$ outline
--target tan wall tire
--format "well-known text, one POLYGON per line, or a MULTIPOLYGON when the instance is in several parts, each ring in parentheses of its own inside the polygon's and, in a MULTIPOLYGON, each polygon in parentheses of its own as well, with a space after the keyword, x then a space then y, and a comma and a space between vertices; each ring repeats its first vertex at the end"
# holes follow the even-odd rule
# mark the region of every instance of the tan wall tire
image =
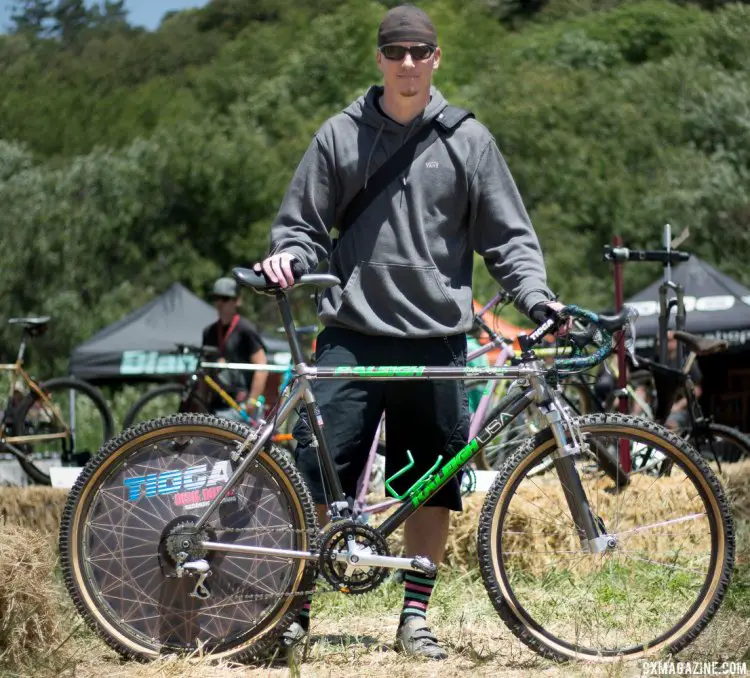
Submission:
MULTIPOLYGON (((91 550, 97 522, 102 520, 99 498, 110 492, 117 496, 117 477, 140 452, 172 443, 175 451, 165 454, 166 459, 188 454, 189 448, 180 451, 178 442, 187 440, 199 446, 211 441, 230 449, 249 434, 250 429, 243 424, 207 415, 181 414, 141 423, 125 431, 106 444, 84 469, 70 493, 62 517, 59 539, 62 572, 66 587, 78 611, 92 630, 124 657, 141 660, 152 659, 166 652, 190 652, 198 649, 197 642, 174 642, 147 636, 137 623, 120 620, 100 588, 99 569, 92 565, 91 550), (111 477, 115 478, 111 488, 106 484, 111 477), (97 492, 101 486, 107 487, 104 493, 97 492)), ((261 515, 263 507, 278 496, 279 515, 289 518, 289 533, 297 551, 318 551, 318 528, 313 503, 306 485, 287 454, 271 446, 257 457, 257 466, 252 466, 236 486, 235 505, 228 506, 227 515, 242 516, 245 512, 261 515), (261 473, 265 484, 256 506, 251 505, 243 491, 261 473)), ((210 637, 203 649, 217 659, 248 660, 266 653, 297 615, 305 601, 305 596, 279 596, 273 599, 254 625, 248 621, 246 633, 243 605, 250 606, 234 589, 228 593, 217 587, 217 599, 204 603, 215 607, 210 610, 200 607, 203 602, 174 597, 165 606, 156 608, 161 617, 154 624, 159 625, 177 616, 171 604, 176 600, 179 605, 190 603, 198 637, 208 623, 199 620, 215 618, 226 609, 227 626, 232 632, 231 639, 210 637)), ((112 552, 113 577, 121 573, 124 581, 137 581, 134 570, 128 570, 123 562, 142 562, 153 570, 148 579, 156 592, 175 583, 160 583, 159 574, 166 574, 161 546, 147 542, 145 555, 140 560, 130 561, 126 550, 112 552), (152 566, 157 559, 161 572, 152 566)), ((311 590, 317 570, 317 561, 281 560, 287 569, 279 577, 288 592, 311 590)), ((209 554, 205 556, 215 570, 206 582, 214 587, 229 580, 228 570, 234 578, 242 575, 232 554, 209 554)), ((150 504, 166 505, 173 498, 160 496, 150 504)), ((219 510, 219 526, 231 521, 219 510)), ((120 524, 124 535, 127 521, 124 516, 120 524)), ((142 548, 137 538, 128 542, 142 548)), ((125 517, 141 510, 135 508, 125 517)), ((251 527, 247 531, 262 529, 251 527)))

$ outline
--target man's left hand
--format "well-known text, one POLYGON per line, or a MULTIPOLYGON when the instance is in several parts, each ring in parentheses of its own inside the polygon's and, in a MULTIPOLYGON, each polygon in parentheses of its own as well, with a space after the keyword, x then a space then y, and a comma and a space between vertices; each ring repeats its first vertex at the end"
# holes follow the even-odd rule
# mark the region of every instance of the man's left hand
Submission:
MULTIPOLYGON (((573 319, 569 317, 559 327, 557 331, 557 336, 565 336, 572 328, 573 319)), ((557 313, 564 309, 565 305, 558 302, 551 301, 545 304, 548 308, 557 313)))

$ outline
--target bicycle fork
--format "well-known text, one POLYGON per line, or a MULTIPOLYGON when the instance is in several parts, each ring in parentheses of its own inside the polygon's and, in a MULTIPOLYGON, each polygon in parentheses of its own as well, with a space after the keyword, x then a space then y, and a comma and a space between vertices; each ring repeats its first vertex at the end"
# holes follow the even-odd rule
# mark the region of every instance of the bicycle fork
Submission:
POLYGON ((607 534, 603 521, 592 513, 590 505, 575 465, 575 459, 582 454, 582 439, 580 433, 566 413, 556 393, 538 383, 535 387, 537 393, 544 397, 540 407, 552 431, 557 446, 553 455, 553 462, 562 486, 571 516, 575 525, 583 550, 593 554, 601 553, 616 548, 615 536, 607 534))

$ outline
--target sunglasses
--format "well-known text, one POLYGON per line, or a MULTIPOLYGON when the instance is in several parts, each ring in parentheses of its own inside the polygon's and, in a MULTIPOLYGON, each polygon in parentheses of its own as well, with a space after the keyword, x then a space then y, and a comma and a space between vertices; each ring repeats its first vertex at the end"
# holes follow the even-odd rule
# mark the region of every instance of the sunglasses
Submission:
POLYGON ((387 60, 394 61, 399 61, 403 60, 406 54, 409 53, 413 61, 422 61, 430 58, 435 51, 434 47, 424 44, 407 47, 407 46, 393 44, 380 47, 379 50, 387 60))
POLYGON ((213 301, 216 302, 223 303, 227 303, 231 301, 234 301, 235 297, 224 296, 220 296, 216 295, 218 296, 213 296, 213 301))

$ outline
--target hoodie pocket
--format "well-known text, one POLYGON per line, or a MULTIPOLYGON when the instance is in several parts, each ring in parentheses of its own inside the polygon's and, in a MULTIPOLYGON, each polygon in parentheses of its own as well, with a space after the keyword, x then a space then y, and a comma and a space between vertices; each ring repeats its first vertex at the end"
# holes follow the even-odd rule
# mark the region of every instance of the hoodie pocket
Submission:
POLYGON ((390 334, 421 334, 426 335, 455 334, 462 319, 462 313, 456 300, 451 296, 435 266, 423 266, 360 262, 355 268, 345 286, 336 315, 339 321, 355 328, 390 334))

